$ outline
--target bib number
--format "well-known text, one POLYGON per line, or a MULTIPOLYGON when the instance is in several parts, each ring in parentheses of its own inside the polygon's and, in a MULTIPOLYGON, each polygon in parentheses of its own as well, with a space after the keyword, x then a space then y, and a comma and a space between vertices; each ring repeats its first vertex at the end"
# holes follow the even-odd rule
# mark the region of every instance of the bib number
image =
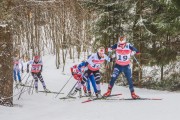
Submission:
POLYGON ((125 61, 126 61, 128 57, 127 56, 119 55, 118 56, 118 60, 125 61))
POLYGON ((95 68, 99 68, 101 66, 99 64, 95 64, 91 67, 95 68))

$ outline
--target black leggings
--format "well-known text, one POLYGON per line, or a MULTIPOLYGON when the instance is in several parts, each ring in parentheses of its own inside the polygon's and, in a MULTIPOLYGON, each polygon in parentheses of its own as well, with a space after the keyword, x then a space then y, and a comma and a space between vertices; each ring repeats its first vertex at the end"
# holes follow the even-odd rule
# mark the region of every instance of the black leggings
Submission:
POLYGON ((88 71, 87 69, 83 75, 83 81, 82 79, 81 84, 83 84, 84 85, 88 79, 91 74, 93 74, 96 82, 96 84, 100 84, 101 75, 100 74, 99 70, 95 71, 91 71, 89 68, 88 71))

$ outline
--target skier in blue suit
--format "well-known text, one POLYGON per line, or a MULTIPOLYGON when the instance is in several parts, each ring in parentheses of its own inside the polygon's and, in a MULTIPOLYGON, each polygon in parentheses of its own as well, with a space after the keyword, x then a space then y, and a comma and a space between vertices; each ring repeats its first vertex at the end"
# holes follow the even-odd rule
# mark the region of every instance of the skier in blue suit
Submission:
MULTIPOLYGON (((88 79, 86 84, 87 84, 88 95, 90 96, 91 94, 91 90, 90 81, 91 83, 95 93, 97 92, 96 83, 95 78, 94 80, 94 76, 92 73, 89 77, 89 79, 88 79)), ((78 66, 78 68, 83 74, 85 67, 86 69, 87 63, 86 61, 82 61, 78 66)))

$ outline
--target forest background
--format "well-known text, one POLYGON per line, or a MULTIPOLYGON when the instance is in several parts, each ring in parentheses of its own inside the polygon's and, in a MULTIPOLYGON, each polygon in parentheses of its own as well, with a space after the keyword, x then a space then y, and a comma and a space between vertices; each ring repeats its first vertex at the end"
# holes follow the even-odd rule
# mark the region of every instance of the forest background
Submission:
MULTIPOLYGON (((127 41, 133 44, 141 53, 139 56, 135 56, 139 62, 140 66, 133 58, 133 74, 134 84, 138 87, 144 87, 153 89, 168 90, 180 90, 180 56, 180 1, 178 0, 1 0, 0 3, 0 81, 0 97, 7 97, 12 96, 13 81, 12 74, 12 61, 14 56, 17 55, 25 61, 32 59, 33 55, 38 55, 42 56, 48 54, 53 54, 56 56, 55 65, 58 70, 61 66, 63 73, 68 55, 73 62, 76 57, 80 58, 80 54, 83 53, 84 60, 86 60, 87 56, 96 51, 101 46, 107 48, 116 43, 119 36, 123 35, 127 36, 127 41), (74 55, 77 51, 77 56, 74 55)), ((113 68, 114 63, 106 63, 107 68, 104 67, 102 71, 102 82, 108 82, 113 68)), ((125 81, 123 75, 117 80, 117 84, 124 85, 128 85, 125 81)), ((4 100, 1 104, 9 102, 12 105, 12 98, 4 100)))

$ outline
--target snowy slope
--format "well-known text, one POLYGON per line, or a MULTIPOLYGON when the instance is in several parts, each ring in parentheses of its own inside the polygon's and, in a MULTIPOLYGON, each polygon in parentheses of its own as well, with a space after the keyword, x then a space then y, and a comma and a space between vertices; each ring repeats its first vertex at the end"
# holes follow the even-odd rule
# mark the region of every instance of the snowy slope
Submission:
MULTIPOLYGON (((102 100, 104 101, 95 101, 84 104, 80 103, 88 98, 79 98, 75 100, 63 100, 57 99, 66 95, 69 91, 76 81, 71 79, 63 91, 65 93, 60 95, 55 99, 56 94, 52 94, 38 93, 34 93, 30 95, 26 92, 22 94, 20 100, 17 100, 18 96, 14 96, 14 103, 18 105, 12 108, 0 106, 0 120, 179 120, 180 102, 179 104, 180 98, 180 93, 161 91, 156 91, 152 90, 142 89, 135 88, 137 94, 143 97, 164 98, 160 101, 120 101, 114 100, 108 101, 102 100)), ((59 91, 71 76, 69 68, 75 63, 68 61, 66 65, 65 75, 61 73, 62 69, 57 70, 55 67, 55 63, 54 61, 55 57, 48 56, 43 57, 44 67, 43 76, 47 86, 49 90, 55 91, 59 91)), ((130 96, 129 89, 125 87, 114 86, 112 93, 122 93, 123 95, 118 97, 120 98, 124 97, 129 98, 130 96)), ((101 86, 103 94, 107 88, 107 84, 104 84, 101 86)), ((42 90, 42 87, 39 81, 39 89, 42 90)), ((16 89, 14 94, 18 93, 18 90, 16 89)), ((76 61, 77 64, 81 61, 76 61)))

